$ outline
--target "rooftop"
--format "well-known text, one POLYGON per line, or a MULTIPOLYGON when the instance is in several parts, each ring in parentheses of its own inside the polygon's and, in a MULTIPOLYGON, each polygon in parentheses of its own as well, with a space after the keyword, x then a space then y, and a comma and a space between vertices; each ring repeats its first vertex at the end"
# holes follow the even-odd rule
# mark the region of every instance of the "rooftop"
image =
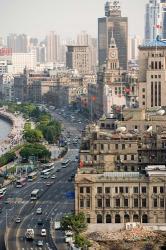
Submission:
POLYGON ((156 47, 154 48, 159 47, 166 47, 166 41, 164 40, 159 40, 159 38, 156 39, 151 41, 146 41, 141 45, 139 47, 140 49, 145 48, 153 48, 156 47))

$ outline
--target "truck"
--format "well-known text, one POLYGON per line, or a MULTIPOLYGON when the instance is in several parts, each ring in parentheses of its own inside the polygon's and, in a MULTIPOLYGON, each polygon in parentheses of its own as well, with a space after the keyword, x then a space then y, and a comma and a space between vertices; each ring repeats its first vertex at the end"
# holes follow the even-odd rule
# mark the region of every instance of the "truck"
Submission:
POLYGON ((33 240, 34 238, 34 229, 27 229, 26 233, 25 234, 26 239, 29 240, 33 240))

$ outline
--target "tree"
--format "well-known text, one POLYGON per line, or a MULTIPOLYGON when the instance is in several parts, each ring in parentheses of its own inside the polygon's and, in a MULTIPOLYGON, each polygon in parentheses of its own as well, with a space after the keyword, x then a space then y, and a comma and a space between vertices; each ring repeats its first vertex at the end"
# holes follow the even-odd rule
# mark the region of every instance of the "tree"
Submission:
POLYGON ((40 142, 42 140, 43 136, 42 132, 38 129, 31 129, 26 131, 25 130, 24 137, 25 138, 27 142, 31 143, 40 142))
POLYGON ((87 226, 86 219, 84 213, 80 213, 76 215, 74 214, 69 215, 62 218, 61 225, 62 230, 66 231, 67 230, 71 230, 76 235, 86 230, 87 226))
POLYGON ((28 144, 24 146, 20 151, 20 156, 26 160, 27 162, 29 158, 29 157, 34 156, 38 158, 38 160, 43 160, 41 161, 49 160, 51 156, 51 152, 43 145, 39 144, 28 144))

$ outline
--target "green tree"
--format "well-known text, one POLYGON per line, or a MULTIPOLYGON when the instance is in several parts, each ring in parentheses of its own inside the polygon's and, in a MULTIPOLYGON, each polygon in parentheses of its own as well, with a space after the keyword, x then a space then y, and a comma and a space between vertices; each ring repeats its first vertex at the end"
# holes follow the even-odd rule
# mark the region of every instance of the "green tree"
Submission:
POLYGON ((49 160, 51 156, 51 152, 43 145, 34 143, 35 144, 28 144, 23 147, 20 151, 20 156, 28 161, 29 157, 34 156, 38 158, 38 160, 43 160, 41 161, 49 160))
POLYGON ((24 132, 24 138, 25 138, 27 142, 32 143, 39 142, 43 139, 43 135, 41 131, 38 129, 31 129, 24 132))
POLYGON ((87 239, 86 238, 86 237, 80 234, 76 234, 78 235, 75 235, 75 243, 76 247, 81 247, 82 248, 86 247, 86 250, 88 246, 89 248, 91 246, 91 242, 87 239))
POLYGON ((87 229, 87 225, 86 220, 84 213, 81 213, 77 214, 73 214, 63 217, 61 221, 61 226, 62 230, 66 231, 67 230, 71 230, 76 235, 77 235, 86 230, 87 229))
POLYGON ((14 151, 10 151, 6 153, 0 157, 0 166, 3 166, 11 162, 12 161, 14 161, 16 157, 16 155, 14 151))

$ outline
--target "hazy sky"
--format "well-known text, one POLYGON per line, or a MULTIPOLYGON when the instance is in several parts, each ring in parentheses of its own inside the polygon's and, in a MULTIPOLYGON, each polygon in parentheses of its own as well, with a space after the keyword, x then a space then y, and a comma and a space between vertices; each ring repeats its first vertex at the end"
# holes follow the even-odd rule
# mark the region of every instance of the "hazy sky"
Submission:
MULTIPOLYGON (((104 16, 104 8, 105 0, 0 0, 0 36, 5 36, 6 34, 14 32, 19 33, 27 33, 27 35, 44 37, 47 32, 51 30, 55 30, 58 33, 64 37, 73 37, 77 33, 83 30, 87 30, 91 34, 94 36, 97 36, 97 18, 104 16)), ((144 28, 144 21, 145 5, 149 0, 121 0, 122 12, 123 16, 128 16, 129 20, 129 34, 137 34, 143 36, 144 28)))

